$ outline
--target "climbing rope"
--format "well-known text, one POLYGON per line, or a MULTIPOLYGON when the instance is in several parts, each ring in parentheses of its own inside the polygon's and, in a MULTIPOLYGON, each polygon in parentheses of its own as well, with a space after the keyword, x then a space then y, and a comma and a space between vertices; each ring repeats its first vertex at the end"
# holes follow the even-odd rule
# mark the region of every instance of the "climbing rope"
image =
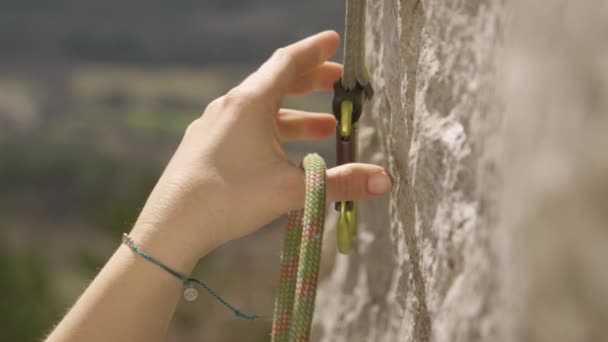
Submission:
MULTIPOLYGON (((288 217, 281 261, 281 268, 275 304, 271 338, 272 342, 309 341, 315 302, 325 217, 325 163, 321 157, 313 153, 305 157, 302 164, 305 172, 306 193, 304 209, 291 212, 288 217)), ((357 138, 358 122, 365 101, 373 96, 370 77, 365 64, 365 32, 366 0, 347 0, 344 71, 342 78, 335 83, 332 108, 337 120, 336 139, 337 165, 353 162, 357 160, 357 138)), ((355 201, 336 202, 336 208, 340 213, 338 225, 338 250, 343 253, 349 253, 352 249, 357 227, 357 210, 355 201)))
POLYGON ((344 68, 343 75, 341 82, 344 88, 348 90, 353 90, 359 85, 366 87, 370 82, 370 76, 365 63, 365 43, 366 21, 366 0, 347 0, 346 9, 345 43, 344 48, 344 68))
POLYGON ((275 304, 272 331, 272 342, 297 341, 308 341, 310 332, 315 302, 325 217, 325 162, 318 154, 310 154, 304 158, 302 165, 305 171, 305 181, 306 195, 304 209, 291 212, 288 217, 281 261, 281 268, 277 293, 275 304))

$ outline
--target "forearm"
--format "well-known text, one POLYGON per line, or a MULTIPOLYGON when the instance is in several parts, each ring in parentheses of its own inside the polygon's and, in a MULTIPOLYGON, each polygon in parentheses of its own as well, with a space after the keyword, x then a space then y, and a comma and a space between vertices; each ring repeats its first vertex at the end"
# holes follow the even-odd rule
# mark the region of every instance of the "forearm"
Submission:
MULTIPOLYGON (((183 284, 173 276, 134 252, 127 246, 122 244, 71 310, 49 337, 48 341, 159 341, 163 339, 177 304, 183 293, 183 284)), ((198 259, 196 256, 188 255, 180 245, 181 241, 159 229, 146 230, 135 228, 131 235, 140 248, 175 270, 187 276, 191 273, 198 259)))

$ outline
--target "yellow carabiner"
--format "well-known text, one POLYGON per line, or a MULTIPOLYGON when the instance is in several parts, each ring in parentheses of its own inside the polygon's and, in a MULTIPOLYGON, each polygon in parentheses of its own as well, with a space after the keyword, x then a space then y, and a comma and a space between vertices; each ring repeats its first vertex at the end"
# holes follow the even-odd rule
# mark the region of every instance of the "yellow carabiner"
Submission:
POLYGON ((352 114, 354 110, 354 105, 352 101, 342 101, 341 106, 340 131, 340 137, 347 139, 352 139, 351 135, 352 133, 352 114))
POLYGON ((353 242, 355 238, 357 229, 357 221, 358 215, 356 206, 356 202, 352 202, 352 210, 348 210, 347 206, 347 202, 340 202, 340 214, 339 218, 338 223, 337 243, 339 252, 344 254, 348 254, 352 251, 353 247, 353 242))
MULTIPOLYGON (((338 250, 344 254, 349 254, 353 248, 353 242, 356 236, 357 230, 357 223, 358 219, 357 206, 356 202, 348 202, 344 201, 339 203, 340 213, 337 230, 337 238, 338 250)), ((340 137, 348 140, 353 143, 354 153, 355 161, 356 159, 357 151, 357 134, 356 129, 357 123, 355 123, 354 130, 353 129, 352 117, 354 109, 354 105, 352 101, 347 100, 342 102, 340 107, 341 111, 340 124, 340 137)))

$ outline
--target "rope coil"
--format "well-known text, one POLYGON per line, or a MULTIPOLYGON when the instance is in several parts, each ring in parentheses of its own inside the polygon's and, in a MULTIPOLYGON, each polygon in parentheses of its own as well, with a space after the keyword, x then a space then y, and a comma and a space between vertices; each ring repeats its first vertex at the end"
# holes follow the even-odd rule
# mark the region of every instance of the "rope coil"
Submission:
POLYGON ((299 341, 308 341, 310 337, 310 330, 313 316, 320 261, 325 215, 325 176, 326 166, 324 161, 318 154, 310 154, 303 159, 302 166, 305 172, 306 195, 304 209, 290 212, 288 218, 281 261, 281 268, 275 304, 272 331, 272 342, 299 341))

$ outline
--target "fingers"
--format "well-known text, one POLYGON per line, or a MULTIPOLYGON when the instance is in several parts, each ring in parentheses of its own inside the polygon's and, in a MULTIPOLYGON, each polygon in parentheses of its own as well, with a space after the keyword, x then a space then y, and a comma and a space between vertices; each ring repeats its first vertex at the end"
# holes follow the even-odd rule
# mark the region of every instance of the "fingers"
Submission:
POLYGON ((297 80, 289 90, 290 94, 295 95, 306 94, 315 91, 324 91, 333 89, 333 83, 342 76, 343 68, 341 64, 332 62, 325 62, 325 63, 299 76, 297 80))
MULTIPOLYGON (((376 165, 355 163, 340 166, 327 170, 326 177, 326 194, 328 203, 347 200, 362 200, 374 198, 389 192, 393 186, 393 180, 386 170, 376 165)), ((285 188, 284 194, 288 195, 284 203, 288 206, 287 210, 299 209, 303 207, 305 198, 304 173, 301 169, 293 167, 287 181, 283 184, 285 188)))
POLYGON ((336 53, 340 44, 340 40, 338 34, 333 31, 327 31, 310 37, 288 46, 277 50, 271 58, 261 66, 259 70, 246 79, 240 86, 246 88, 257 89, 263 92, 267 96, 272 96, 275 98, 282 98, 295 84, 299 76, 311 71, 311 70, 325 62, 336 53))
POLYGON ((357 200, 374 198, 388 192, 392 189, 393 183, 392 177, 381 167, 369 164, 352 163, 332 168, 327 171, 327 177, 326 181, 328 201, 333 202, 347 200, 357 200))
POLYGON ((333 115, 325 113, 314 113, 295 110, 281 109, 277 116, 277 126, 280 140, 285 142, 294 141, 319 140, 327 138, 335 133, 336 120, 333 115))

